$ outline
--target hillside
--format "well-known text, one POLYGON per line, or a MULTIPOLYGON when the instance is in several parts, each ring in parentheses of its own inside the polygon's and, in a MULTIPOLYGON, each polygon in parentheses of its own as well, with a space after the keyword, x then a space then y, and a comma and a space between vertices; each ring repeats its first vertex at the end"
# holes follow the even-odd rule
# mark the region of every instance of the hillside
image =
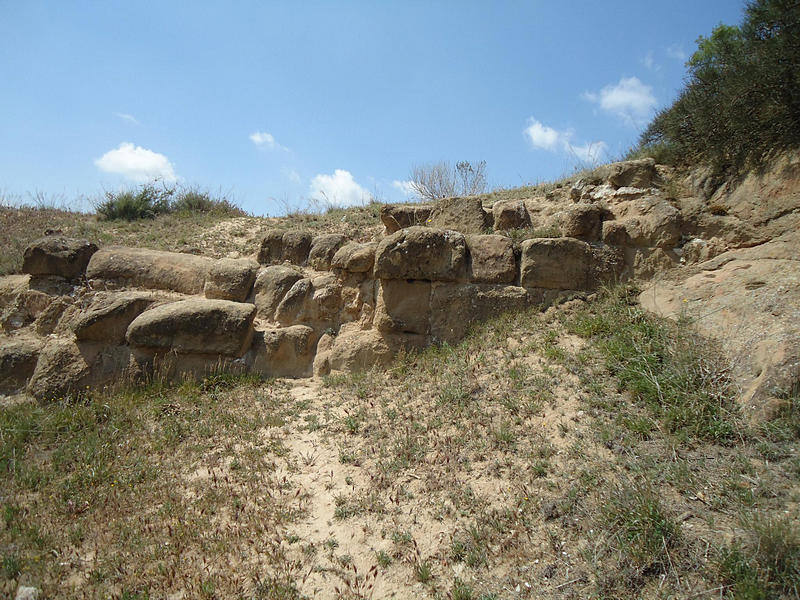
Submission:
POLYGON ((681 171, 644 161, 607 165, 554 184, 510 190, 434 206, 370 206, 280 218, 168 215, 130 224, 46 209, 0 209, 6 253, 0 291, 3 402, 0 414, 2 588, 11 597, 20 585, 40 588, 42 597, 195 598, 610 598, 797 597, 800 585, 798 355, 798 238, 800 227, 800 158, 789 154, 761 173, 720 182, 701 170, 681 171), (174 315, 134 334, 128 323, 180 306, 204 307, 222 286, 230 293, 246 274, 255 290, 229 304, 254 306, 242 345, 226 354, 239 329, 223 320, 201 335, 202 350, 187 350, 204 320, 190 311, 187 330, 174 315), (76 281, 22 273, 22 250, 49 229, 99 245, 76 281), (20 348, 33 348, 33 366, 22 366, 20 348), (116 248, 110 244, 181 253, 155 254, 116 248), (123 321, 129 329, 120 341, 108 342, 123 321), (109 321, 105 306, 126 306, 109 321), (410 260, 393 249, 414 248, 410 260))

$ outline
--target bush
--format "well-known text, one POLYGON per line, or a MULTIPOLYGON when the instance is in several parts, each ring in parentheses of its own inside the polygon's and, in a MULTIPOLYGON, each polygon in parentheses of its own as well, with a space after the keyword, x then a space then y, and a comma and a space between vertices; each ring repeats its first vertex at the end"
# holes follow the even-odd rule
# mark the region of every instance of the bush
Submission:
POLYGON ((721 171, 738 171, 761 164, 773 151, 800 147, 800 3, 793 0, 754 0, 747 5, 744 21, 740 27, 724 25, 716 27, 709 38, 699 37, 697 50, 686 64, 689 71, 686 85, 673 105, 661 111, 643 133, 636 152, 656 153, 673 163, 704 162, 721 171))
POLYGON ((199 190, 195 188, 180 189, 176 198, 171 206, 172 212, 183 213, 205 213, 234 216, 246 216, 246 212, 226 198, 212 198, 208 192, 199 190))
POLYGON ((144 184, 137 190, 126 190, 118 192, 104 192, 105 200, 97 206, 96 210, 99 215, 107 220, 125 220, 129 221, 152 218, 170 211, 170 199, 174 192, 174 188, 163 187, 158 189, 154 184, 144 184))
POLYGON ((117 192, 104 192, 105 200, 96 207, 97 213, 105 220, 124 220, 131 221, 143 219, 151 219, 163 214, 175 213, 182 214, 211 214, 231 216, 243 216, 248 214, 226 198, 214 198, 208 192, 193 188, 172 187, 164 185, 158 188, 154 183, 147 183, 134 190, 125 190, 117 192))
POLYGON ((453 167, 446 161, 436 163, 413 166, 410 177, 413 190, 419 199, 433 201, 443 198, 462 196, 471 196, 483 193, 487 185, 485 173, 486 162, 482 161, 474 163, 467 161, 460 161, 453 167))

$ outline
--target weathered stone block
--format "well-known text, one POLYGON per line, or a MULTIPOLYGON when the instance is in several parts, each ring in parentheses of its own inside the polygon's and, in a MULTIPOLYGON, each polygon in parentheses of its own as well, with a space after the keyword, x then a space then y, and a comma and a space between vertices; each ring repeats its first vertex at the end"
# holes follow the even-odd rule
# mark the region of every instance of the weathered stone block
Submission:
POLYGON ((430 296, 431 292, 431 283, 427 281, 381 280, 374 317, 374 327, 382 332, 409 333, 427 335, 430 330, 431 306, 430 296))
POLYGON ((282 243, 282 257, 284 261, 288 261, 293 264, 302 266, 307 263, 313 238, 311 233, 303 231, 288 231, 283 234, 282 243))
POLYGON ((46 236, 31 243, 24 251, 22 271, 32 275, 54 275, 70 279, 78 277, 84 273, 91 257, 99 249, 96 245, 85 240, 73 239, 60 236, 46 236))
POLYGON ((0 340, 0 394, 13 393, 24 388, 28 380, 35 370, 42 342, 36 339, 20 338, 22 339, 6 339, 0 340))
POLYGON ((340 248, 335 254, 331 262, 332 268, 341 270, 352 273, 367 273, 373 269, 377 245, 376 241, 362 244, 358 243, 349 243, 340 248))
POLYGON ((429 218, 429 226, 436 228, 445 229, 474 234, 485 233, 491 223, 491 219, 482 206, 482 201, 478 198, 445 198, 438 201, 434 206, 429 218))
POLYGON ((520 310, 530 305, 532 300, 527 290, 521 287, 505 285, 445 283, 434 283, 431 290, 430 335, 433 340, 455 343, 461 340, 467 333, 471 324, 513 310, 520 310))
POLYGON ((531 226, 531 220, 527 210, 525 204, 522 200, 510 200, 506 201, 496 201, 492 207, 493 220, 494 224, 493 226, 495 231, 502 231, 526 228, 531 226))
POLYGON ((380 212, 380 218, 385 227, 387 234, 391 234, 408 227, 415 226, 425 226, 431 214, 432 207, 427 205, 392 205, 388 204, 381 206, 380 212))
POLYGON ((73 329, 78 340, 104 342, 114 344, 121 344, 125 342, 125 336, 130 323, 156 301, 156 297, 144 292, 124 292, 116 294, 98 294, 87 310, 79 314, 73 322, 73 329))
POLYGON ((187 254, 118 246, 101 248, 92 256, 87 268, 87 278, 129 286, 154 289, 168 290, 186 294, 197 294, 203 291, 205 280, 213 262, 210 258, 187 254))
POLYGON ((330 269, 332 260, 339 249, 345 244, 346 240, 345 236, 338 234, 327 234, 314 237, 310 249, 308 259, 308 265, 316 270, 322 271, 326 271, 330 269))
POLYGON ((257 259, 260 264, 268 265, 281 263, 283 260, 283 240, 284 230, 268 230, 262 239, 257 259))
POLYGON ((232 259, 224 258, 213 262, 208 273, 204 288, 205 298, 229 300, 239 302, 246 301, 252 289, 259 266, 253 259, 232 259))
POLYGON ((129 326, 126 336, 128 343, 133 346, 158 350, 173 350, 180 353, 213 354, 238 357, 246 351, 251 341, 256 307, 251 304, 239 303, 223 300, 187 299, 155 307, 141 314, 129 326))
POLYGON ((512 242, 510 238, 499 235, 473 235, 467 237, 467 245, 469 249, 471 259, 470 266, 472 282, 495 283, 511 283, 515 281, 517 276, 516 264, 512 242))
POLYGON ((591 247, 585 242, 571 238, 541 238, 525 240, 521 246, 521 286, 528 288, 583 290, 589 289, 589 281, 593 258, 591 247))
POLYGON ((465 279, 466 273, 466 242, 464 236, 457 232, 421 227, 409 227, 387 237, 377 245, 375 263, 375 277, 382 279, 410 279, 436 281, 453 281, 465 279))
POLYGON ((428 338, 422 335, 410 334, 392 334, 382 333, 374 329, 363 330, 354 323, 343 327, 334 339, 330 350, 322 350, 328 355, 320 357, 319 363, 327 362, 326 368, 341 371, 358 371, 368 369, 378 365, 388 365, 399 350, 420 350, 427 345, 428 338))
POLYGON ((254 355, 252 369, 264 376, 271 377, 307 377, 311 375, 315 352, 314 352, 317 336, 312 328, 304 325, 291 326, 255 332, 252 347, 254 355))
POLYGON ((285 326, 296 324, 303 319, 307 302, 310 298, 313 291, 313 286, 310 278, 302 278, 294 283, 279 304, 276 310, 275 317, 276 321, 285 326))
POLYGON ((273 320, 278 306, 288 292, 296 282, 303 278, 302 272, 294 267, 279 265, 274 265, 266 268, 258 274, 254 287, 255 297, 254 301, 257 308, 259 318, 273 320))
POLYGON ((597 206, 593 204, 578 204, 568 208, 565 212, 561 227, 562 236, 575 238, 587 241, 596 241, 601 238, 602 230, 602 210, 597 206))
POLYGON ((126 346, 108 346, 91 342, 83 343, 61 338, 48 342, 42 349, 35 369, 27 387, 27 393, 39 400, 58 400, 85 391, 87 387, 96 387, 121 378, 127 373, 131 360, 130 349, 126 346))

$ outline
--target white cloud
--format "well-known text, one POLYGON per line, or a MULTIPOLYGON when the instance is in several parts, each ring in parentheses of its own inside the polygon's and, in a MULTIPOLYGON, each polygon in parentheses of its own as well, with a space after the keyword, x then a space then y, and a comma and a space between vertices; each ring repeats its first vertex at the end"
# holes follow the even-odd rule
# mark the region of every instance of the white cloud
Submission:
POLYGON ((122 175, 127 179, 138 182, 145 182, 155 179, 160 179, 166 182, 174 182, 178 180, 173 166, 166 156, 124 141, 118 148, 109 151, 94 161, 96 166, 104 172, 122 175))
POLYGON ((543 124, 533 118, 530 117, 528 127, 523 131, 534 147, 551 150, 555 149, 563 139, 565 134, 543 124))
POLYGON ((133 116, 129 114, 125 113, 120 113, 116 112, 113 114, 123 120, 127 121, 135 125, 139 125, 140 124, 138 120, 133 116))
POLYGON ((687 53, 684 50, 679 44, 674 44, 666 48, 667 55, 673 58, 681 61, 685 61, 688 57, 687 53))
POLYGON ((356 182, 350 172, 340 169, 336 169, 333 175, 319 174, 312 179, 310 186, 310 196, 312 200, 331 206, 349 206, 367 203, 371 197, 370 193, 356 182))
POLYGON ((407 198, 412 198, 417 196, 417 189, 415 185, 412 181, 408 180, 403 181, 397 180, 392 181, 392 186, 402 192, 407 198))
POLYGON ((641 60, 641 62, 647 69, 656 70, 660 68, 656 65, 653 52, 649 51, 641 60))
POLYGON ((298 184, 302 183, 302 179, 298 172, 293 169, 288 168, 284 166, 281 170, 284 176, 288 179, 293 183, 298 184))
POLYGON ((568 143, 568 152, 576 157, 583 162, 589 164, 598 164, 607 155, 608 149, 608 145, 602 141, 596 141, 577 146, 574 146, 568 143))
POLYGON ((587 92, 583 94, 584 98, 599 105, 605 111, 615 114, 626 122, 633 125, 640 124, 647 120, 657 105, 657 101, 652 91, 652 87, 645 84, 635 77, 626 78, 622 77, 618 84, 605 86, 599 93, 587 92))
POLYGON ((604 141, 596 141, 578 145, 572 143, 574 132, 570 130, 561 131, 543 124, 534 118, 529 118, 528 125, 523 132, 534 148, 565 153, 575 157, 585 163, 594 164, 599 162, 607 152, 608 146, 604 141))
POLYGON ((249 135, 249 138, 255 145, 265 147, 271 150, 275 149, 284 150, 288 149, 277 142, 271 133, 257 131, 249 135))

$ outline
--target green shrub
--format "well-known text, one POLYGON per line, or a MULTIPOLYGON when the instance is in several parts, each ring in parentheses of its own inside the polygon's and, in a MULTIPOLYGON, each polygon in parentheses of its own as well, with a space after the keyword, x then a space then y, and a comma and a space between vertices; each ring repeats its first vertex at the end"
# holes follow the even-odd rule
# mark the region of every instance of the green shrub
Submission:
POLYGON ((686 85, 673 105, 661 111, 643 133, 633 154, 651 155, 664 162, 705 162, 722 172, 731 169, 738 171, 761 164, 774 150, 800 147, 800 3, 792 0, 754 0, 747 4, 744 21, 741 26, 718 25, 708 38, 700 36, 697 50, 686 64, 689 71, 686 85))
POLYGON ((196 188, 189 188, 179 190, 176 197, 171 206, 172 212, 183 213, 203 213, 234 216, 245 216, 247 213, 226 198, 214 198, 206 191, 200 190, 196 188))
POLYGON ((163 214, 212 214, 226 216, 243 216, 248 214, 226 198, 214 198, 207 192, 198 189, 164 185, 158 188, 154 183, 147 183, 136 189, 116 192, 104 192, 105 200, 97 206, 96 211, 104 220, 124 220, 131 221, 143 219, 151 219, 163 214))
POLYGON ((108 191, 104 192, 105 200, 98 205, 96 210, 99 215, 106 220, 125 220, 130 221, 154 218, 159 215, 170 212, 170 201, 175 189, 166 187, 159 188, 152 184, 146 184, 135 190, 125 190, 118 192, 108 191))

